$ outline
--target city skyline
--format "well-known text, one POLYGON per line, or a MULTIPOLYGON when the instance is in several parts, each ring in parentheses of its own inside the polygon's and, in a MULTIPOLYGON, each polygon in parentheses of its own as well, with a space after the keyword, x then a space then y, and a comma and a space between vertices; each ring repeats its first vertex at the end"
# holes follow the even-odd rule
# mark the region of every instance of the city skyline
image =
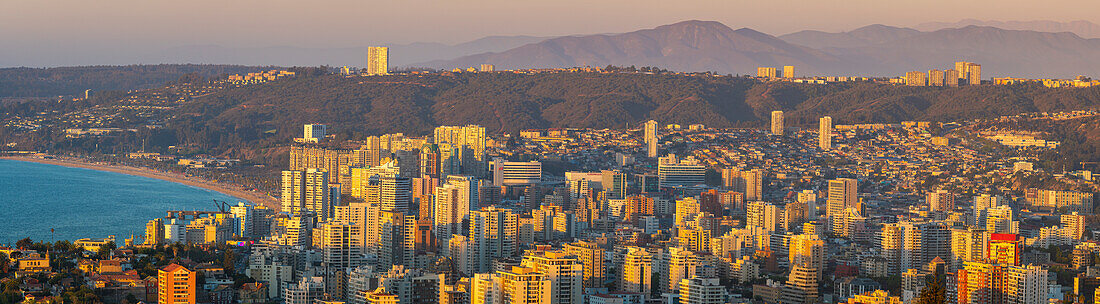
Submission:
POLYGON ((1091 19, 1100 2, 1062 0, 1057 3, 936 0, 906 3, 859 0, 842 2, 685 0, 401 2, 321 1, 174 2, 123 0, 105 3, 15 0, 0 5, 0 67, 29 61, 44 65, 119 60, 121 65, 0 69, 0 223, 0 303, 175 304, 1100 304, 1100 145, 1100 42, 1100 26, 1089 22, 1006 22, 973 20, 1091 19), (212 60, 255 64, 147 64, 212 60))

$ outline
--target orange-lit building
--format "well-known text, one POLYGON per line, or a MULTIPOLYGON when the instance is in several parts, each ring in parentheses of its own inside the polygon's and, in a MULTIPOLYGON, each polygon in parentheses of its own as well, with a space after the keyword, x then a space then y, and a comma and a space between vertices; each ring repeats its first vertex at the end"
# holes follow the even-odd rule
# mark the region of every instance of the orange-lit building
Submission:
POLYGON ((638 216, 645 215, 654 215, 654 201, 652 198, 641 195, 635 195, 627 198, 627 203, 624 209, 625 209, 623 217, 628 221, 634 221, 638 216))
POLYGON ((158 292, 158 304, 172 304, 183 303, 192 304, 196 303, 196 273, 184 267, 177 264, 171 264, 158 271, 158 280, 157 284, 158 292))
POLYGON ((1022 243, 1017 234, 997 234, 995 233, 990 235, 987 245, 987 250, 989 258, 995 263, 1001 264, 1020 265, 1020 255, 1022 243))

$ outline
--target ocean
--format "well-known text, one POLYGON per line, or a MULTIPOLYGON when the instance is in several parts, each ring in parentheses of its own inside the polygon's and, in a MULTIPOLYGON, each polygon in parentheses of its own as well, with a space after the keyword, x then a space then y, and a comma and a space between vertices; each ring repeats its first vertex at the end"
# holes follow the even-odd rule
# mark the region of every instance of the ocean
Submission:
POLYGON ((167 210, 217 210, 213 200, 224 201, 233 205, 242 200, 214 191, 161 180, 118 173, 37 163, 0 159, 0 244, 10 245, 27 236, 36 241, 73 240, 86 237, 99 238, 115 235, 119 245, 133 233, 136 243, 143 238, 145 225, 150 219, 167 216, 167 210))

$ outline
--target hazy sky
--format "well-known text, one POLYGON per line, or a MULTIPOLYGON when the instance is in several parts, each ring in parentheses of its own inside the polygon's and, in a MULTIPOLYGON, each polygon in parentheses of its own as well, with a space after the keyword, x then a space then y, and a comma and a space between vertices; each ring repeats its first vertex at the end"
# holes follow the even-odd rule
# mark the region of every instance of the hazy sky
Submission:
POLYGON ((841 31, 875 23, 905 26, 931 21, 957 21, 965 18, 1007 20, 1086 20, 1100 23, 1100 0, 1002 0, 998 1, 932 0, 824 0, 808 1, 762 0, 747 1, 737 0, 558 0, 550 1, 518 0, 450 0, 446 1, 394 0, 387 1, 339 0, 292 1, 282 0, 0 0, 0 63, 29 54, 53 54, 61 56, 75 52, 109 52, 114 49, 155 50, 176 46, 213 45, 232 47, 294 46, 328 48, 422 41, 456 43, 492 35, 557 35, 624 32, 691 19, 720 21, 733 28, 749 27, 775 35, 806 29, 841 31))

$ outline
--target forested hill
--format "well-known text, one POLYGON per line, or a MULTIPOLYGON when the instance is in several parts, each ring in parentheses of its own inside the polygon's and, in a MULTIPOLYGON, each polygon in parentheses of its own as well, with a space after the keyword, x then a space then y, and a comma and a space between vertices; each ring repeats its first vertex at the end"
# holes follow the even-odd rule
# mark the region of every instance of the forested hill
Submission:
POLYGON ((788 125, 814 126, 818 117, 829 114, 837 124, 860 123, 888 123, 906 120, 953 120, 994 116, 1024 112, 1069 110, 1100 106, 1100 88, 1076 89, 1054 89, 1033 85, 964 87, 959 88, 913 87, 868 83, 839 83, 824 85, 775 82, 764 83, 748 78, 641 74, 551 73, 528 75, 505 73, 467 73, 469 74, 350 77, 332 75, 301 77, 222 91, 196 100, 180 109, 188 124, 208 130, 224 130, 246 138, 260 136, 258 132, 276 129, 279 137, 297 136, 303 123, 326 123, 334 130, 368 134, 395 132, 424 134, 438 125, 480 124, 495 133, 534 128, 567 127, 624 128, 651 119, 666 123, 688 124, 699 123, 717 127, 762 125, 772 110, 786 110, 788 125))
POLYGON ((143 89, 160 86, 167 82, 175 81, 182 76, 194 73, 203 77, 213 77, 225 74, 237 74, 255 72, 264 68, 258 67, 227 65, 163 64, 158 65, 96 66, 45 68, 0 68, 0 98, 23 97, 49 97, 75 95, 82 96, 85 90, 91 89, 93 93, 102 91, 143 89))

